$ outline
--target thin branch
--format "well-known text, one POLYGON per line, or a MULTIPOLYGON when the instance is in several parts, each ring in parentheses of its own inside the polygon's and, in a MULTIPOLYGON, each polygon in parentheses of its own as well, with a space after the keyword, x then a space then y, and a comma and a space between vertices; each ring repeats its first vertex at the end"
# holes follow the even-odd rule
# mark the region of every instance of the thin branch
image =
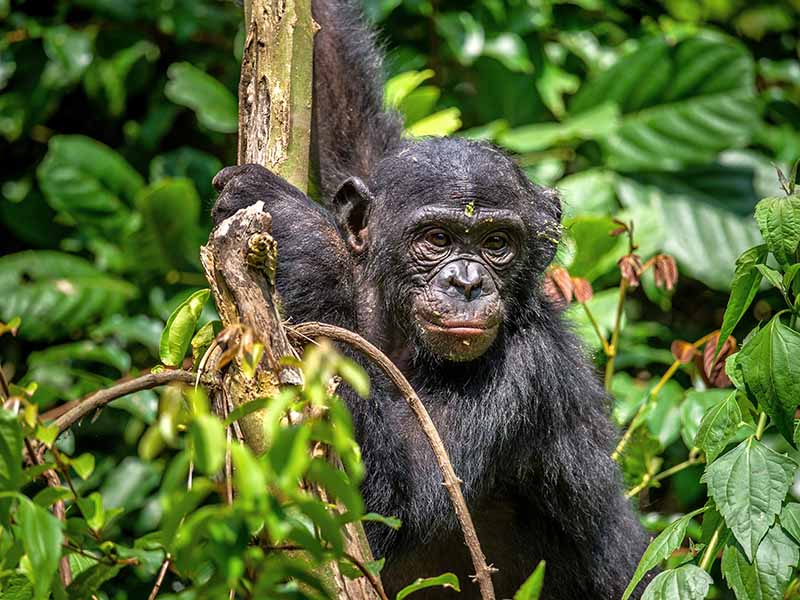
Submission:
POLYGON ((487 563, 479 542, 473 522, 460 488, 460 480, 455 473, 441 438, 423 403, 400 370, 377 348, 359 335, 350 331, 336 326, 320 323, 305 323, 286 329, 290 334, 299 337, 326 337, 332 340, 346 344, 362 353, 381 369, 399 390, 418 420, 434 454, 444 479, 444 485, 448 492, 470 553, 476 573, 475 577, 480 587, 482 598, 486 600, 493 600, 495 596, 491 578, 492 569, 487 563))
MULTIPOLYGON (((55 418, 54 423, 58 426, 60 434, 88 414, 103 407, 114 400, 129 394, 174 382, 181 382, 189 384, 193 384, 195 380, 195 375, 189 371, 179 370, 167 370, 156 373, 151 373, 113 385, 112 387, 97 391, 76 402, 73 406, 62 415, 55 418)), ((49 413, 44 413, 41 419, 46 420, 49 413)))
POLYGON ((148 595, 148 600, 154 600, 157 596, 171 562, 171 556, 167 554, 162 564, 157 577, 156 581, 152 590, 149 596, 148 595))
POLYGON ((369 570, 364 563, 351 554, 345 552, 344 556, 356 566, 363 574, 367 580, 368 580, 375 591, 382 600, 389 600, 382 586, 375 577, 369 570))
MULTIPOLYGON (((68 556, 62 556, 59 560, 59 564, 58 568, 60 581, 65 588, 69 586, 72 581, 72 574, 68 556)), ((24 441, 27 450, 28 456, 33 463, 39 465, 44 464, 41 456, 35 451, 31 442, 27 437, 24 441)), ((65 505, 64 500, 58 500, 53 505, 52 512, 55 517, 62 522, 66 522, 65 505)), ((57 473, 52 469, 48 469, 43 475, 49 487, 60 487, 61 483, 57 473)), ((65 544, 69 541, 65 539, 65 544)))

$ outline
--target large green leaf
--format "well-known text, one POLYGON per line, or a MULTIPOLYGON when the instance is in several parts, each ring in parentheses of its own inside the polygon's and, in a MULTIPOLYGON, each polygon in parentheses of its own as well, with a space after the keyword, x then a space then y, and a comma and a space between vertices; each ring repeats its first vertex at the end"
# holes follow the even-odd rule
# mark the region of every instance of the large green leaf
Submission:
POLYGON ((673 44, 661 37, 645 40, 636 50, 617 61, 615 65, 584 85, 574 99, 570 107, 571 114, 575 115, 606 102, 616 102, 624 115, 620 126, 603 141, 608 165, 622 170, 671 169, 707 162, 724 149, 745 146, 758 122, 759 113, 754 88, 754 67, 752 58, 745 48, 733 40, 708 33, 704 33, 673 44))
POLYGON ((50 140, 47 153, 37 170, 39 184, 48 202, 55 210, 76 223, 86 223, 109 229, 124 228, 132 219, 125 205, 131 202, 144 185, 142 178, 118 153, 97 141, 84 136, 55 136, 50 140))
POLYGON ((729 289, 736 259, 746 249, 759 244, 760 238, 757 228, 751 218, 726 209, 710 192, 695 185, 665 187, 665 180, 669 178, 674 181, 684 175, 669 176, 665 174, 657 180, 644 179, 637 181, 631 178, 618 178, 617 193, 622 204, 627 207, 645 210, 657 215, 662 224, 662 247, 665 252, 674 256, 679 263, 682 272, 701 281, 713 289, 724 290, 729 289))
POLYGON ((21 482, 22 470, 22 453, 23 439, 21 427, 17 417, 10 412, 0 408, 0 491, 16 491, 21 482))
POLYGON ((136 253, 137 259, 135 267, 163 272, 173 269, 185 268, 192 263, 199 247, 198 222, 201 203, 193 183, 188 179, 171 179, 167 178, 150 185, 139 194, 136 200, 136 205, 142 215, 142 227, 130 240, 131 250, 136 253))
POLYGON ((221 83, 203 71, 186 62, 172 64, 168 70, 169 80, 165 88, 165 93, 170 100, 176 103, 193 109, 200 123, 213 131, 224 133, 235 133, 238 128, 238 111, 236 99, 232 93, 221 83))
POLYGON ((763 237, 772 253, 781 265, 787 266, 798 261, 797 252, 800 241, 800 196, 791 196, 764 198, 756 207, 755 216, 763 237))
POLYGON ((584 140, 603 139, 616 129, 619 116, 619 111, 616 104, 606 102, 578 115, 569 118, 560 123, 540 123, 528 125, 509 130, 501 134, 498 139, 499 144, 510 150, 523 153, 543 150, 555 145, 576 140, 580 141, 584 140))
POLYGON ((749 438, 708 466, 702 479, 708 486, 709 495, 713 498, 720 513, 742 547, 749 560, 754 556, 761 540, 774 522, 791 483, 797 466, 794 460, 773 450, 754 438, 749 438))
POLYGON ((776 315, 739 352, 737 360, 746 387, 759 403, 759 408, 767 413, 787 440, 793 441, 795 412, 800 400, 800 333, 781 322, 780 315, 776 315))
POLYGON ((627 243, 623 236, 611 236, 610 233, 618 226, 610 217, 586 215, 574 218, 565 223, 565 231, 569 237, 575 240, 576 250, 569 269, 571 275, 586 278, 590 282, 616 268, 619 257, 626 252, 627 243))
POLYGON ((642 596, 642 600, 703 600, 706 596, 713 580, 707 572, 692 564, 688 564, 677 568, 665 571, 656 576, 650 583, 642 596))
POLYGON ((32 580, 35 600, 48 598, 52 579, 56 571, 61 553, 63 536, 62 531, 62 523, 46 510, 36 505, 24 497, 20 497, 17 512, 18 533, 31 564, 33 576, 32 580))
POLYGON ((120 311, 126 302, 137 295, 137 289, 129 283, 106 275, 81 258, 56 251, 26 251, 0 258, 0 287, 3 291, 3 300, 0 304, 0 320, 8 321, 18 315, 23 319, 19 334, 27 339, 43 340, 54 339, 74 332, 91 321, 120 311))
POLYGON ((628 599, 644 576, 661 562, 669 558, 674 551, 681 546, 686 534, 686 530, 692 518, 703 512, 707 508, 701 508, 685 515, 668 525, 650 544, 642 556, 636 570, 623 595, 622 600, 628 599))
POLYGON ((761 542, 754 558, 751 563, 736 544, 729 544, 724 551, 722 562, 722 571, 730 587, 734 590, 737 600, 781 600, 800 557, 800 550, 795 542, 784 533, 779 525, 774 525, 761 542))

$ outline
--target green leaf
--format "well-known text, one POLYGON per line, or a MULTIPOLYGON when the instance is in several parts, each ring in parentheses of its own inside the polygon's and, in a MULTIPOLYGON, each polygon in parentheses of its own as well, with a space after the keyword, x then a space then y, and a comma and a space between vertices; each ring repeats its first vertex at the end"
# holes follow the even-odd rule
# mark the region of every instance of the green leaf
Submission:
POLYGON ((793 283, 798 273, 800 273, 800 261, 786 269, 783 279, 783 286, 786 290, 791 289, 793 283))
POLYGON ((231 447, 231 452, 234 469, 234 483, 241 498, 250 501, 258 501, 266 498, 267 482, 263 466, 249 448, 236 442, 231 447))
POLYGON ((591 282, 615 269, 619 258, 626 251, 626 242, 623 236, 614 236, 608 235, 618 226, 610 217, 602 216, 582 215, 565 223, 565 229, 571 238, 576 241, 577 247, 574 258, 569 266, 570 274, 576 277, 583 277, 591 282))
POLYGON ((32 579, 34 594, 34 600, 43 600, 48 598, 51 584, 60 559, 63 539, 62 528, 62 523, 46 510, 36 505, 24 497, 20 497, 17 509, 17 521, 18 533, 26 554, 31 564, 31 570, 35 575, 32 579))
POLYGON ((656 576, 650 583, 642 596, 642 600, 703 600, 706 596, 713 581, 712 577, 704 570, 692 564, 687 564, 677 568, 665 571, 656 576))
POLYGON ((90 453, 85 453, 78 457, 69 459, 69 463, 76 472, 80 478, 85 480, 88 479, 94 470, 95 466, 95 457, 90 453))
POLYGON ((274 473, 280 480, 282 486, 293 486, 298 479, 304 474, 311 461, 311 457, 308 450, 308 443, 310 439, 311 428, 302 425, 279 429, 271 447, 268 452, 269 463, 274 473))
POLYGON ((523 39, 515 33, 509 32, 504 32, 486 41, 483 50, 484 55, 494 58, 499 61, 510 70, 525 73, 530 73, 534 71, 534 66, 529 56, 528 49, 523 39))
POLYGON ((212 184, 213 177, 222 169, 223 165, 217 157, 189 146, 183 146, 174 150, 156 156, 150 161, 149 168, 150 180, 154 182, 171 178, 189 178, 194 184, 195 188, 203 199, 210 199, 216 196, 212 184))
POLYGON ((568 118, 559 123, 540 123, 523 126, 506 131, 499 136, 498 143, 504 147, 515 152, 524 153, 548 149, 552 146, 574 141, 602 139, 615 130, 619 116, 619 110, 616 104, 609 102, 605 102, 579 115, 568 118))
POLYGON ((130 227, 132 218, 127 206, 144 186, 143 178, 115 151, 94 139, 77 135, 71 136, 59 135, 50 139, 46 156, 37 169, 39 184, 49 204, 57 211, 75 223, 87 223, 114 232, 130 227))
POLYGON ((3 288, 3 301, 0 305, 0 321, 20 316, 23 321, 18 334, 27 340, 51 340, 75 334, 82 327, 93 321, 120 311, 125 303, 138 294, 136 287, 122 280, 108 276, 81 258, 53 251, 27 251, 0 257, 0 284, 3 288))
POLYGON ((780 514, 779 520, 784 530, 789 533, 796 542, 800 543, 800 503, 794 502, 789 502, 784 507, 780 514))
POLYGON ((42 75, 43 83, 49 86, 58 87, 67 87, 78 81, 93 59, 93 35, 85 30, 77 30, 65 25, 62 25, 45 29, 43 37, 43 49, 50 60, 42 75))
POLYGON ((72 582, 67 589, 70 600, 83 600, 87 598, 92 598, 104 583, 114 578, 124 566, 119 564, 111 565, 104 563, 95 563, 87 569, 81 572, 72 582))
POLYGON ((435 73, 433 70, 428 69, 421 71, 409 71, 398 74, 388 80, 385 85, 384 92, 384 103, 387 108, 398 108, 405 99, 425 81, 433 77, 435 73))
POLYGON ((367 521, 378 522, 384 524, 392 529, 397 530, 402 526, 401 520, 395 517, 388 517, 374 513, 367 513, 361 517, 361 521, 367 521))
POLYGON ((796 196, 764 198, 756 207, 755 218, 769 249, 781 266, 788 266, 797 262, 797 252, 800 241, 800 197, 796 196))
POLYGON ((226 441, 225 432, 221 422, 218 418, 210 415, 196 415, 192 421, 190 427, 190 432, 193 445, 193 455, 196 466, 201 473, 212 475, 218 472, 224 463, 226 448, 226 441))
POLYGON ((544 560, 541 560, 533 572, 514 595, 513 600, 539 600, 543 586, 545 574, 545 568, 546 564, 544 560))
POLYGON ((210 290, 206 289, 196 291, 180 304, 170 316, 161 337, 160 344, 160 359, 166 366, 179 366, 183 359, 189 346, 204 306, 210 295, 210 290))
POLYGON ((692 518, 705 511, 707 507, 703 507, 685 515, 668 525, 649 545, 642 556, 631 580, 623 593, 622 600, 628 599, 644 576, 661 562, 669 558, 674 551, 681 546, 686 534, 686 530, 692 518))
POLYGON ((94 492, 86 497, 80 497, 76 500, 87 525, 95 532, 100 532, 106 524, 107 520, 107 515, 103 503, 103 498, 99 492, 94 492))
POLYGON ((171 101, 193 109, 200 123, 208 129, 222 133, 235 133, 238 129, 238 109, 236 99, 232 93, 217 80, 191 64, 185 62, 172 64, 167 71, 169 80, 165 87, 165 94, 171 101))
POLYGON ((701 422, 693 444, 700 448, 706 455, 706 462, 711 464, 725 448, 734 435, 742 418, 741 410, 736 398, 736 390, 728 395, 725 399, 707 411, 701 422))
POLYGON ((734 449, 719 458, 708 466, 701 480, 708 485, 708 490, 725 522, 741 545, 749 560, 754 556, 761 540, 773 524, 792 481, 797 465, 793 459, 778 453, 753 438, 749 438, 734 449))
POLYGON ((731 39, 705 32, 693 37, 688 37, 675 44, 663 36, 646 40, 634 51, 619 59, 615 65, 584 85, 571 102, 570 113, 576 115, 606 102, 617 102, 624 116, 619 127, 601 141, 611 167, 623 170, 674 170, 683 166, 709 162, 722 150, 746 145, 759 121, 759 110, 754 88, 754 66, 752 57, 744 46, 731 39))
POLYGON ((22 483, 22 457, 23 437, 20 424, 16 416, 9 411, 0 408, 0 491, 16 491, 22 483))
POLYGON ((719 351, 753 301, 761 283, 762 275, 757 266, 765 263, 769 251, 764 243, 744 251, 736 260, 736 265, 729 299, 725 311, 715 354, 719 351))
POLYGON ((681 417, 681 435, 686 447, 690 449, 697 445, 695 441, 703 419, 710 410, 725 401, 730 395, 730 390, 720 389, 701 390, 691 389, 686 393, 686 397, 680 407, 681 417))
POLYGON ((629 209, 636 209, 655 216, 661 224, 661 239, 655 240, 661 245, 662 251, 675 257, 679 264, 681 273, 697 279, 716 290, 728 290, 731 283, 734 262, 743 251, 759 243, 760 237, 757 228, 749 215, 743 215, 732 210, 718 199, 715 194, 724 194, 724 188, 714 184, 725 177, 726 170, 719 169, 702 175, 712 179, 701 186, 691 171, 663 176, 658 178, 622 177, 617 178, 617 194, 623 206, 629 209), (690 178, 691 186, 685 179, 690 178))
POLYGON ((460 592, 460 587, 458 577, 452 573, 446 573, 436 577, 419 578, 409 585, 405 587, 397 593, 396 600, 402 600, 408 596, 420 590, 432 587, 442 587, 454 589, 455 591, 460 592))
POLYGON ((796 543, 791 539, 777 525, 772 527, 761 542, 751 563, 736 544, 731 544, 726 547, 722 560, 722 572, 729 585, 733 589, 738 600, 767 600, 782 599, 787 586, 800 557, 800 551, 796 543))
POLYGON ((130 251, 138 258, 132 268, 165 273, 172 269, 190 269, 195 261, 200 241, 198 225, 199 221, 201 201, 193 184, 189 179, 162 179, 144 189, 136 198, 136 207, 143 216, 142 228, 129 240, 130 251))
POLYGON ((407 128, 407 133, 412 136, 443 136, 452 134, 460 128, 462 123, 460 117, 460 109, 455 107, 451 107, 437 112, 419 120, 407 128))
POLYGON ((437 30, 444 39, 455 57, 463 65, 471 65, 477 57, 481 55, 484 49, 485 33, 482 25, 468 12, 462 11, 455 13, 446 13, 436 17, 435 21, 437 30))
POLYGON ((338 364, 338 373, 347 384, 351 386, 356 393, 363 398, 368 398, 370 389, 369 379, 367 373, 359 364, 342 357, 338 364))
POLYGON ((774 287, 783 292, 785 292, 782 275, 777 271, 763 264, 755 265, 765 279, 774 287))
POLYGON ((359 519, 364 510, 363 501, 357 487, 347 476, 343 471, 334 468, 326 462, 320 459, 314 459, 311 463, 307 476, 310 480, 323 485, 330 495, 342 503, 348 512, 347 519, 352 520, 359 519))
POLYGON ((740 367, 744 382, 748 390, 759 403, 759 409, 767 412, 784 437, 791 442, 793 438, 794 418, 796 409, 800 400, 800 363, 797 359, 800 354, 800 333, 782 323, 780 315, 776 315, 769 323, 758 331, 739 353, 737 363, 740 367))

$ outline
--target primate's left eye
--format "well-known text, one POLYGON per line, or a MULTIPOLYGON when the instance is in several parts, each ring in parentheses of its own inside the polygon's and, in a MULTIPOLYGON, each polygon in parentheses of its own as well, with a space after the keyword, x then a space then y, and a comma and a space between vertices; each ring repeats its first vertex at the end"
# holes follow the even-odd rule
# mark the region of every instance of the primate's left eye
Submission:
POLYGON ((505 249, 508 245, 507 238, 503 235, 497 234, 493 234, 488 237, 484 240, 483 247, 488 250, 497 252, 505 249))

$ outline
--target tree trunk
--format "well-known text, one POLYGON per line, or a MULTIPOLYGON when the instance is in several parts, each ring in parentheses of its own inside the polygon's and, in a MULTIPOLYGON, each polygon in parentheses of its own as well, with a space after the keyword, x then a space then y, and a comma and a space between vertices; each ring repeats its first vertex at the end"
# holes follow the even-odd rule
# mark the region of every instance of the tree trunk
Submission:
MULTIPOLYGON (((239 89, 239 164, 256 163, 265 166, 302 190, 307 189, 310 137, 313 58, 313 37, 318 27, 311 16, 311 0, 245 0, 245 10, 247 30, 239 89)), ((296 369, 279 366, 280 357, 294 355, 277 310, 278 302, 274 286, 275 266, 280 251, 271 235, 271 218, 260 202, 239 211, 212 231, 208 244, 201 249, 201 260, 223 324, 227 328, 246 327, 265 348, 252 378, 244 374, 238 357, 228 366, 221 391, 237 406, 259 398, 274 396, 281 384, 302 384, 302 376, 296 369)), ((333 560, 323 575, 335 598, 342 600, 373 600, 381 598, 366 577, 347 579, 333 560)), ((243 418, 240 423, 243 440, 257 453, 263 453, 270 441, 264 438, 263 415, 257 411, 243 418)), ((345 551, 362 563, 373 560, 361 523, 350 523, 345 528, 345 551)), ((322 498, 326 498, 324 489, 309 486, 322 498)), ((226 401, 215 404, 225 406, 226 401)))

